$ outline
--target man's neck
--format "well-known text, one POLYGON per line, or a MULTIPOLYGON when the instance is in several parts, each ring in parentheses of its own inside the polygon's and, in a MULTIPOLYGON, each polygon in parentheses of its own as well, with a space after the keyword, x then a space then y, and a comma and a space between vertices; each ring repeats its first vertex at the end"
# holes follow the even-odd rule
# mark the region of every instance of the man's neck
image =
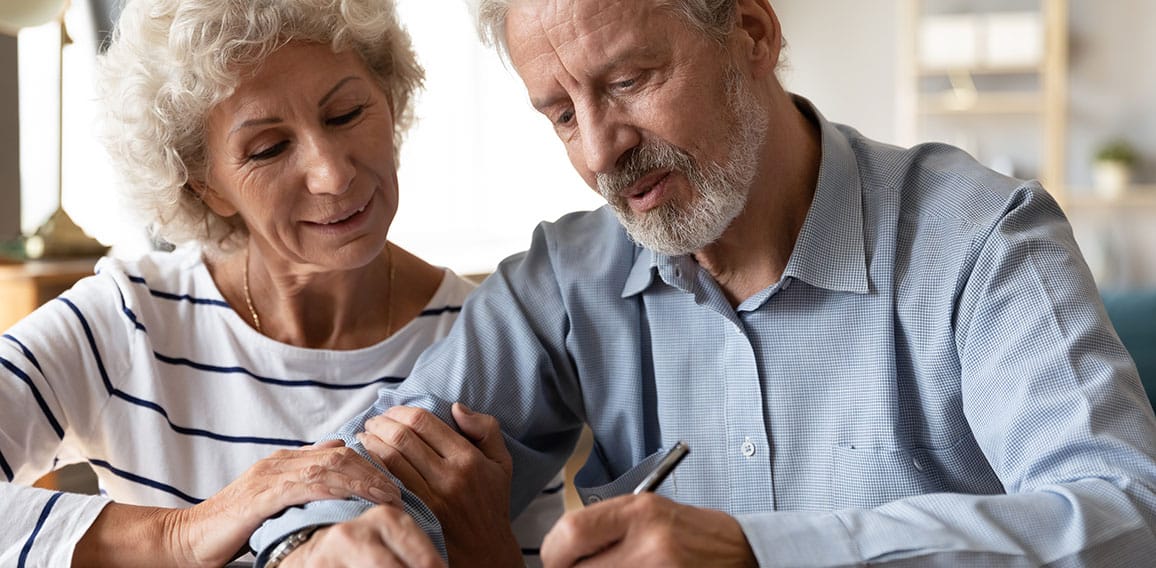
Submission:
POLYGON ((789 94, 780 91, 771 104, 770 127, 760 157, 760 169, 753 182, 746 207, 716 242, 695 253, 696 261, 714 277, 734 307, 743 301, 781 279, 811 204, 817 182, 821 154, 819 126, 798 109, 789 94))

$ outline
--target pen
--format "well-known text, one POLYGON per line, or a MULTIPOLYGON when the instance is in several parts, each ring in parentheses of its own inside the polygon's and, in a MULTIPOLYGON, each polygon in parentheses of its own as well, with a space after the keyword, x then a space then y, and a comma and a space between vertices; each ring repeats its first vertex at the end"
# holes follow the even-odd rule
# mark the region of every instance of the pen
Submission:
POLYGON ((675 468, 689 452, 689 446, 680 440, 666 453, 656 466, 640 483, 632 493, 636 495, 645 492, 653 492, 661 485, 675 468))

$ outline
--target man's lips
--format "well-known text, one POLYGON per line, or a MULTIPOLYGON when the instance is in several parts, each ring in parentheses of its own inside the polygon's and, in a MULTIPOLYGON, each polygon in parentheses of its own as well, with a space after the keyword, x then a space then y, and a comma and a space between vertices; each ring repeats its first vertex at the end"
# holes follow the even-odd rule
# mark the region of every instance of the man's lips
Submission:
POLYGON ((635 199, 650 191, 656 185, 668 176, 672 172, 668 171, 655 171, 637 180, 623 191, 621 195, 628 199, 635 199))
POLYGON ((661 205, 666 200, 668 181, 671 175, 672 171, 659 171, 644 176, 626 189, 622 194, 632 210, 638 213, 645 213, 661 205))

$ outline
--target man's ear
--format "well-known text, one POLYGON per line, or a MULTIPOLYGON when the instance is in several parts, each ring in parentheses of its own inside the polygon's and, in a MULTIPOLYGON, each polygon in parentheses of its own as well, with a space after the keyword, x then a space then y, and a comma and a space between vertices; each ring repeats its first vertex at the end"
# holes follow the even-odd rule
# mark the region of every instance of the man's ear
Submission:
POLYGON ((238 210, 233 204, 223 197, 213 188, 203 181, 190 179, 187 184, 188 189, 191 191, 200 199, 215 213, 223 218, 227 218, 237 214, 238 210))
POLYGON ((742 50, 742 54, 749 62, 752 72, 756 77, 773 73, 778 64, 783 43, 780 23, 768 0, 737 0, 735 28, 742 50))

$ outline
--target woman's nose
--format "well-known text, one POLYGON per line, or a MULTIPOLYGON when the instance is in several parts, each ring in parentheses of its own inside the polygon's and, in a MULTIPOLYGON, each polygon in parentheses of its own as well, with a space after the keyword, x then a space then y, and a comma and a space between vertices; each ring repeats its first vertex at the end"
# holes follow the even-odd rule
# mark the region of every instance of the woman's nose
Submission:
POLYGON ((316 136, 311 138, 308 144, 307 157, 305 165, 306 171, 306 184, 310 192, 316 194, 340 194, 346 191, 351 185, 356 174, 356 170, 351 154, 345 146, 325 136, 316 136))

